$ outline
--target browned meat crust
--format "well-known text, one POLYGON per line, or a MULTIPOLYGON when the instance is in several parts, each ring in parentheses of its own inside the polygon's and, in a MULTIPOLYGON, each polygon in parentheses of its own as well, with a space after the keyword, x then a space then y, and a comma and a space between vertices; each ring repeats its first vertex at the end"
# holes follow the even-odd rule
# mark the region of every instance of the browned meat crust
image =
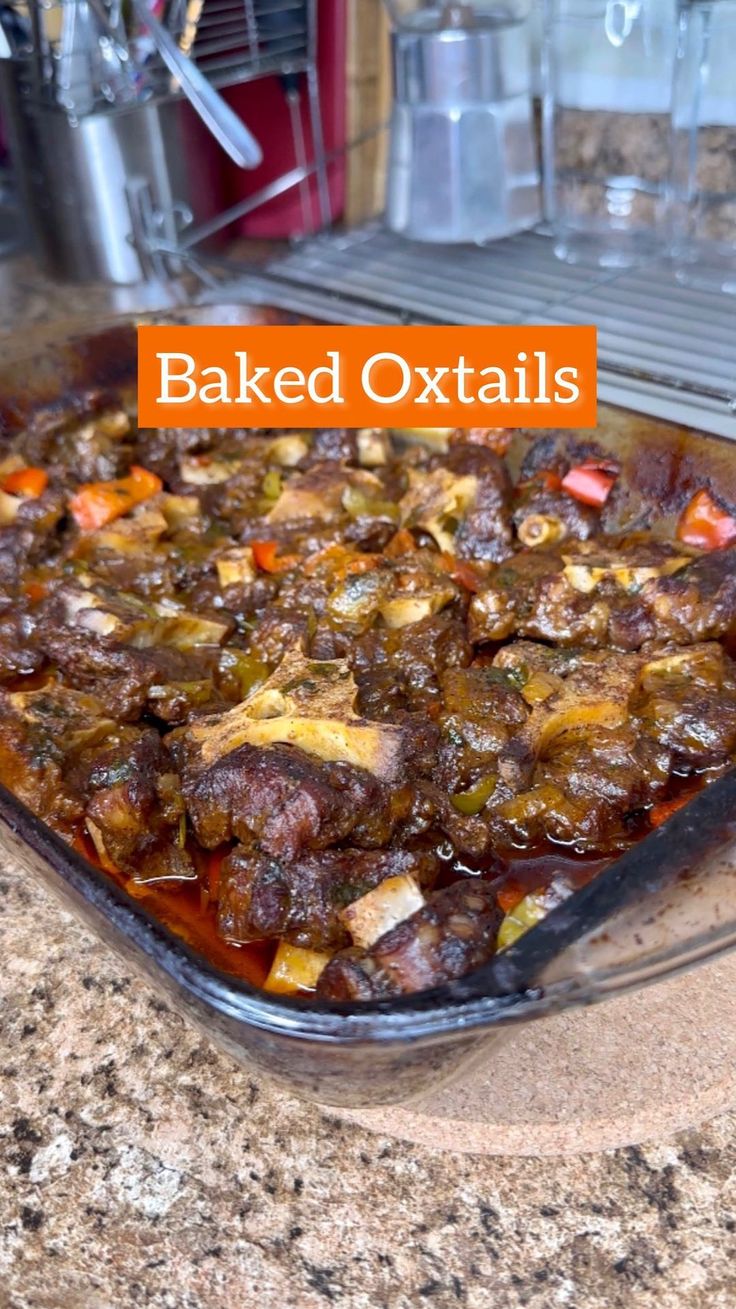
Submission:
POLYGON ((508 674, 516 674, 525 693, 537 701, 529 717, 501 750, 498 759, 498 781, 484 813, 493 839, 499 846, 530 845, 549 839, 583 850, 615 849, 626 843, 632 818, 660 798, 672 775, 722 766, 736 750, 736 681, 734 666, 717 643, 685 648, 663 647, 650 655, 554 650, 520 641, 501 650, 495 661, 508 674))
POLYGON ((34 626, 29 614, 19 605, 0 616, 0 681, 5 682, 36 673, 41 669, 45 656, 32 639, 34 626))
POLYGON ((380 938, 369 950, 363 952, 352 950, 336 956, 323 971, 317 987, 318 996, 335 1000, 362 1000, 389 996, 430 988, 444 981, 461 976, 484 963, 493 955, 502 914, 496 903, 495 894, 487 884, 467 879, 435 892, 424 907, 380 938))
POLYGON ((684 644, 730 635, 736 624, 736 547, 732 546, 693 560, 691 551, 662 542, 636 541, 629 545, 626 541, 604 548, 591 542, 556 549, 523 551, 496 570, 487 589, 473 599, 470 609, 470 636, 475 642, 498 641, 515 635, 562 644, 634 650, 651 641, 674 641, 684 644))
POLYGON ((191 857, 176 839, 185 810, 179 782, 158 732, 150 728, 125 727, 110 735, 100 746, 82 750, 67 779, 68 786, 83 799, 87 821, 98 845, 112 865, 140 881, 194 878, 195 872, 191 857))
POLYGON ((497 770, 499 756, 528 717, 529 709, 512 677, 487 662, 466 668, 450 668, 443 673, 441 681, 442 712, 440 719, 442 734, 439 777, 448 792, 462 791, 497 770))
POLYGON ((36 647, 62 671, 68 684, 81 689, 94 688, 101 695, 114 717, 121 721, 135 720, 145 710, 171 724, 183 721, 192 709, 212 700, 214 693, 212 678, 212 659, 201 653, 186 656, 172 648, 135 649, 109 639, 44 623, 36 629, 36 647))
POLYGON ((424 712, 433 717, 440 704, 440 678, 447 669, 462 667, 471 661, 472 651, 463 622, 448 612, 432 618, 426 618, 396 630, 376 627, 354 643, 351 662, 359 690, 359 706, 366 716, 378 719, 391 719, 398 710, 424 712))
POLYGON ((203 771, 190 772, 178 749, 178 743, 172 739, 172 750, 180 769, 189 814, 199 843, 211 850, 234 837, 246 842, 256 838, 263 850, 279 859, 291 860, 304 850, 323 849, 349 837, 358 845, 379 846, 389 841, 395 823, 408 806, 408 796, 401 790, 388 791, 369 773, 345 763, 324 763, 287 744, 260 748, 246 744, 228 754, 203 771))
MULTIPOLYGON (((544 886, 562 857, 593 856, 596 868, 648 829, 681 795, 731 766, 736 745, 736 544, 706 552, 677 539, 673 520, 659 521, 659 500, 673 516, 685 508, 668 460, 632 493, 625 473, 585 435, 546 432, 530 446, 518 477, 516 451, 492 429, 452 433, 446 448, 401 442, 391 431, 137 431, 125 413, 100 409, 83 422, 23 432, 3 452, 0 501, 0 779, 60 832, 197 942, 217 936, 228 961, 261 957, 289 970, 291 989, 312 985, 326 958, 319 994, 350 999, 400 994, 460 975, 490 957, 497 944, 499 877, 513 877, 517 858, 544 863, 544 886), (580 463, 605 459, 602 504, 581 503, 567 474, 580 463), (412 908, 430 898, 364 951, 348 949, 412 908), (140 503, 113 479, 130 477, 146 490, 140 503)), ((716 497, 721 529, 732 511, 716 497)))
POLYGON ((344 908, 390 877, 411 875, 422 885, 430 885, 438 872, 438 860, 432 853, 403 850, 362 850, 354 847, 303 854, 289 863, 282 863, 254 849, 238 846, 225 862, 221 875, 218 921, 219 930, 226 939, 242 942, 263 938, 281 937, 297 945, 320 950, 337 950, 348 944, 350 937, 339 915, 344 908))
POLYGON ((495 453, 477 444, 452 446, 443 464, 456 476, 473 476, 478 483, 473 501, 458 527, 455 537, 455 552, 462 558, 498 561, 510 556, 513 536, 511 513, 512 488, 510 478, 505 466, 495 453))

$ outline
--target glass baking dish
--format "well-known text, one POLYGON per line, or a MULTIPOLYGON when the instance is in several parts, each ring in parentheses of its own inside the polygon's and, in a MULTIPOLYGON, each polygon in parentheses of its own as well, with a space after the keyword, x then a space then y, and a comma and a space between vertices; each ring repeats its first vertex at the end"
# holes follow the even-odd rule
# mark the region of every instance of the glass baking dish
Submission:
MULTIPOLYGON (((277 997, 218 970, 108 877, 60 839, 5 789, 0 787, 0 846, 23 868, 40 877, 101 936, 224 1049, 302 1097, 342 1106, 403 1101, 459 1074, 501 1038, 511 1040, 519 1025, 574 1006, 591 1003, 658 980, 736 946, 736 815, 723 814, 713 829, 696 831, 697 818, 687 824, 690 807, 644 842, 643 882, 671 864, 681 874, 667 888, 608 919, 603 930, 586 931, 583 920, 575 924, 574 896, 566 925, 580 937, 535 976, 533 989, 511 994, 489 995, 487 969, 424 994, 352 1006, 277 997), (699 853, 683 867, 682 835, 699 853)), ((0 430, 7 436, 33 418, 85 411, 91 402, 131 395, 136 385, 136 323, 130 319, 54 332, 48 343, 16 339, 0 361, 0 430)), ((683 492, 707 482, 729 500, 736 501, 736 446, 724 440, 611 409, 603 415, 596 439, 615 451, 632 489, 658 493, 664 517, 683 492)), ((278 311, 239 305, 189 309, 166 315, 167 321, 212 322, 290 321, 278 311)), ((535 928, 522 938, 533 951, 535 928)))

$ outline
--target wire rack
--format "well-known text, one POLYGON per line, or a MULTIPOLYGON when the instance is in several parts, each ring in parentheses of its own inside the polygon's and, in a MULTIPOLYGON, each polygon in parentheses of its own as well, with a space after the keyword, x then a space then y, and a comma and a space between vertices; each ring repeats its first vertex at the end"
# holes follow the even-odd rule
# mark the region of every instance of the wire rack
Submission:
POLYGON ((717 292, 702 292, 680 286, 664 258, 630 271, 591 270, 562 263, 554 257, 552 241, 543 231, 522 234, 484 247, 423 245, 402 239, 374 222, 348 234, 317 237, 244 278, 225 265, 209 266, 210 286, 201 299, 243 298, 268 302, 331 321, 383 323, 552 324, 596 324, 598 328, 599 396, 608 401, 736 438, 736 298, 717 292))
MULTIPOLYGON (((12 57, 24 102, 52 107, 78 118, 95 112, 130 108, 133 104, 177 94, 177 87, 142 27, 128 18, 122 0, 6 0, 6 7, 13 11, 16 39, 12 57)), ((314 0, 168 0, 160 19, 211 82, 219 87, 243 82, 274 73, 291 74, 311 71, 315 58, 314 0)))
POLYGON ((192 57, 212 82, 221 85, 248 80, 272 71, 291 72, 304 71, 312 55, 308 8, 304 0, 205 0, 197 36, 193 44, 192 57))

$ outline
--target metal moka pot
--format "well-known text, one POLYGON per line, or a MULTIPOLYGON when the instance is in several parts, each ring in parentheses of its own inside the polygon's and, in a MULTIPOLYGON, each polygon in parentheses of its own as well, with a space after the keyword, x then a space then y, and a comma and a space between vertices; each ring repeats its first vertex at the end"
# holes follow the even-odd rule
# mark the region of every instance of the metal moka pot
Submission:
POLYGON ((394 93, 387 189, 387 226, 412 239, 439 243, 484 242, 533 226, 541 217, 538 159, 532 124, 529 41, 525 17, 506 9, 449 4, 391 11, 397 24, 392 34, 394 93))

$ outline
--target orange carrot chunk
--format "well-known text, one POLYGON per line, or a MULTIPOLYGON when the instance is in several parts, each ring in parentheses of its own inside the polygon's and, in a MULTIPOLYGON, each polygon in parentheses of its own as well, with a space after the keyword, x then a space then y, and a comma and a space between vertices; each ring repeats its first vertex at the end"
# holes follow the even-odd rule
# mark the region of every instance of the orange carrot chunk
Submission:
POLYGON ((482 589, 486 579, 481 572, 472 563, 457 558, 448 552, 443 552, 440 557, 442 565, 452 579, 471 593, 476 594, 482 589))
POLYGON ((2 483, 2 489, 8 493, 34 499, 40 497, 47 487, 49 478, 47 473, 44 469, 35 467, 28 467, 13 471, 6 476, 2 483))
POLYGON ((727 546, 736 540, 736 519, 718 504, 706 489, 697 492, 686 507, 680 518, 677 529, 677 538, 686 544, 709 551, 727 546))
POLYGON ((70 510, 82 532, 95 531, 125 514, 138 505, 161 491, 163 483, 157 475, 141 467, 132 465, 129 476, 105 482, 84 484, 70 500, 70 510))
POLYGON ((266 572, 273 573, 280 572, 298 562, 298 556, 288 555, 277 558, 278 542, 270 541, 254 541, 250 543, 256 567, 266 572))

